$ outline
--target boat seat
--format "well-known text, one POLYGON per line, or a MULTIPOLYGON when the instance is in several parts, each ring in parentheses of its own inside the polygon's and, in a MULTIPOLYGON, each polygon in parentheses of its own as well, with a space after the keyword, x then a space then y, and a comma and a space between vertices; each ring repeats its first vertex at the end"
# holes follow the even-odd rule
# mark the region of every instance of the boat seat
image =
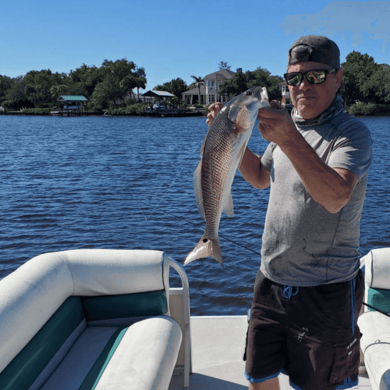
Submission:
POLYGON ((2 390, 94 389, 98 390, 145 389, 168 389, 175 365, 184 364, 185 386, 189 384, 190 358, 188 281, 181 266, 160 251, 103 250, 104 249, 67 251, 41 255, 27 262, 0 282, 0 346, 0 381, 2 390), (177 290, 187 296, 183 301, 187 312, 177 322, 171 315, 169 294, 180 295, 177 290), (169 286, 169 266, 176 268, 182 280, 183 288, 171 290, 169 286), (183 348, 187 350, 181 363, 179 353, 183 348))
MULTIPOLYGON (((390 388, 390 317, 366 306, 363 313, 359 316, 358 323, 360 329, 363 335, 361 339, 361 349, 364 355, 364 360, 367 372, 369 376, 372 389, 386 389, 390 388)), ((377 309, 385 313, 390 313, 390 248, 383 248, 370 251, 367 255, 362 258, 362 264, 364 261, 365 275, 365 297, 364 302, 377 309)))

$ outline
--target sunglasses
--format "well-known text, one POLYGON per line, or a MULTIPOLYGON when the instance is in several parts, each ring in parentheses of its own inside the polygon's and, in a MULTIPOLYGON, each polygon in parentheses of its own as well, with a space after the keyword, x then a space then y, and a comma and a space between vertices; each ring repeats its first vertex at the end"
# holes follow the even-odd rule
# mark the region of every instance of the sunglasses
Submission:
POLYGON ((310 84, 321 84, 325 82, 328 74, 331 74, 338 71, 336 69, 326 70, 322 70, 318 69, 316 70, 312 70, 305 72, 297 72, 287 73, 283 75, 288 85, 295 86, 299 86, 302 81, 305 75, 307 80, 310 84))

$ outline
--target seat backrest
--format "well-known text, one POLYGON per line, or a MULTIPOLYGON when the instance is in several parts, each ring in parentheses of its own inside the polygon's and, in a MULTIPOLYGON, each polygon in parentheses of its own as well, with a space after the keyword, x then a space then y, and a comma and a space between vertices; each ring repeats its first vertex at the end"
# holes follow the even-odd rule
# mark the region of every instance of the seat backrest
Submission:
POLYGON ((364 257, 365 269, 365 280, 368 287, 373 287, 385 289, 390 289, 390 248, 381 248, 372 250, 364 257))
POLYGON ((69 296, 80 296, 84 298, 83 306, 94 313, 90 301, 86 297, 111 295, 116 296, 162 291, 167 301, 169 292, 169 266, 164 266, 170 259, 160 251, 86 249, 44 254, 34 258, 24 264, 11 274, 0 281, 0 373, 31 340, 64 302, 69 296))
MULTIPOLYGON (((365 302, 383 311, 390 312, 390 308, 388 308, 390 299, 390 248, 378 248, 370 251, 367 255, 362 258, 361 263, 364 262, 365 282, 365 302)), ((365 311, 371 310, 366 307, 365 306, 365 311)))

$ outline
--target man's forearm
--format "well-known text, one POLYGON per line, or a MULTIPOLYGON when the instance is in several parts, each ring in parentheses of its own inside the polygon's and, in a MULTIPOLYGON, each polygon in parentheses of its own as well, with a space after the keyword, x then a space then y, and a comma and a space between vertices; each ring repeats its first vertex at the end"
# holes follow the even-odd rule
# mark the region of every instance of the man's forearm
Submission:
POLYGON ((269 185, 269 174, 261 165, 261 156, 255 155, 248 147, 245 151, 239 170, 245 180, 249 182, 253 187, 261 189, 266 189, 269 185))

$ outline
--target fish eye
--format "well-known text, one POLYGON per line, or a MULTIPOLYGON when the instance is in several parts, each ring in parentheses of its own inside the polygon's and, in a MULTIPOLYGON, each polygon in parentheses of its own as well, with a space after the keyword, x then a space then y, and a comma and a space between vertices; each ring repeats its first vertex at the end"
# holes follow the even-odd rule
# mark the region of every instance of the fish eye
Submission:
POLYGON ((252 91, 248 91, 246 95, 249 96, 253 95, 252 94, 252 91))

